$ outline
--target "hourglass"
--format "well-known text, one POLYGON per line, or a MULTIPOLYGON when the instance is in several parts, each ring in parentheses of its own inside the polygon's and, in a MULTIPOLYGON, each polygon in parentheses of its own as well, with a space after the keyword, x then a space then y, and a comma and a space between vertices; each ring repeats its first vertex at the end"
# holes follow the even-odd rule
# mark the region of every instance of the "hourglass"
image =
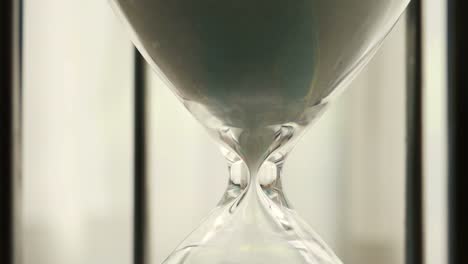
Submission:
POLYGON ((229 182, 226 192, 217 206, 201 225, 186 238, 163 263, 168 264, 255 264, 260 263, 297 264, 301 263, 320 264, 337 264, 342 263, 332 251, 290 206, 282 190, 281 180, 283 163, 300 136, 323 111, 336 93, 347 85, 372 56, 405 9, 409 0, 136 0, 113 0, 112 5, 131 31, 134 43, 148 62, 185 106, 219 144, 228 164, 229 182))

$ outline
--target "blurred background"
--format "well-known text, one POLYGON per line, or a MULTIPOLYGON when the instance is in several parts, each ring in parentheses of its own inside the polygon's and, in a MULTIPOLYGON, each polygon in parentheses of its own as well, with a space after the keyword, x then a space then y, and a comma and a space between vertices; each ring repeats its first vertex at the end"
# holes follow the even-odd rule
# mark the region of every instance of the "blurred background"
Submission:
MULTIPOLYGON (((23 111, 24 136, 23 151, 23 255, 25 264, 100 264, 104 263, 131 264, 133 228, 133 110, 134 51, 122 26, 105 0, 24 0, 23 111)), ((370 63, 303 138, 286 162, 284 182, 285 192, 294 207, 335 251, 345 264, 404 264, 405 240, 405 173, 406 67, 408 55, 406 49, 406 17, 403 17, 370 63)), ((184 237, 198 225, 220 199, 227 184, 227 170, 223 157, 202 127, 197 123, 151 70, 147 69, 148 121, 147 160, 149 205, 148 258, 150 264, 162 262, 184 237)), ((443 1, 425 0, 424 5, 424 113, 424 157, 425 161, 424 196, 426 264, 446 264, 445 201, 446 178, 445 141, 446 136, 445 103, 445 6, 443 1)))

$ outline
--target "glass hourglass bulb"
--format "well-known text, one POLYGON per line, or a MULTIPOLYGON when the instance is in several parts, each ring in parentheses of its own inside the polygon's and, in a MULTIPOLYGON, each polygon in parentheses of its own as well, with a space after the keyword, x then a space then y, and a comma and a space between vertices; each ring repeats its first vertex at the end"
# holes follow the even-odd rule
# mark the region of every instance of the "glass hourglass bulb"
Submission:
POLYGON ((130 29, 135 44, 151 66, 166 82, 186 107, 207 129, 220 145, 229 167, 229 185, 219 204, 202 224, 180 244, 164 263, 168 264, 279 263, 340 264, 340 260, 290 207, 282 191, 281 180, 282 166, 289 152, 308 126, 322 113, 333 94, 348 83, 372 56, 404 10, 409 0, 172 0, 112 0, 113 7, 130 29))

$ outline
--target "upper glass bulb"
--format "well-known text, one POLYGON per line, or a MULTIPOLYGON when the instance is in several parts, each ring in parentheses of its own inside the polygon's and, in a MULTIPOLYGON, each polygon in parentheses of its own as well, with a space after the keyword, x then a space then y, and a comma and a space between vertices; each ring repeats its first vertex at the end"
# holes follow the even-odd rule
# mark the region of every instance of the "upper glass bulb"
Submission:
POLYGON ((266 127, 290 123, 306 126, 317 114, 317 107, 326 103, 333 91, 344 86, 360 67, 369 59, 406 7, 409 0, 213 0, 113 0, 115 8, 130 26, 135 44, 154 69, 161 75, 194 115, 206 126, 212 129, 230 127, 250 130, 254 134, 266 127))

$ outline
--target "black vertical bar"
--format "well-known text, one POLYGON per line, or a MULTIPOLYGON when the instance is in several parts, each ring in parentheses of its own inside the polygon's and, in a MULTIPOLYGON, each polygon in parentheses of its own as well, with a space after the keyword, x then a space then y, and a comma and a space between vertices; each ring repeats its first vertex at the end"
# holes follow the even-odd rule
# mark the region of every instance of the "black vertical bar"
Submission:
POLYGON ((407 95, 407 160, 406 165, 407 169, 406 182, 406 241, 405 254, 406 264, 423 264, 424 259, 423 254, 423 192, 422 161, 422 142, 423 138, 422 129, 422 62, 422 17, 421 15, 422 11, 421 0, 412 0, 408 10, 407 43, 408 60, 407 95))
POLYGON ((462 64, 466 62, 467 37, 468 39, 467 28, 468 22, 465 1, 455 0, 448 0, 448 51, 447 55, 448 63, 448 110, 449 130, 448 135, 449 197, 449 264, 463 264, 468 263, 468 170, 468 155, 466 154, 468 149, 468 91, 468 84, 467 80, 468 76, 468 66, 462 64))
POLYGON ((21 63, 21 28, 21 0, 5 0, 0 2, 0 33, 2 37, 0 40, 0 204, 0 263, 10 264, 14 263, 18 258, 15 253, 19 252, 18 248, 19 214, 18 188, 20 168, 20 163, 19 146, 21 138, 20 129, 20 101, 21 63))
POLYGON ((13 178, 13 149, 12 142, 13 120, 13 60, 12 56, 13 44, 13 1, 9 0, 5 0, 0 2, 0 33, 2 37, 0 41, 0 99, 0 201, 1 205, 0 224, 0 263, 12 263, 13 223, 13 202, 12 198, 13 178))
POLYGON ((147 238, 146 234, 147 230, 147 189, 146 160, 146 100, 145 85, 146 81, 145 70, 145 61, 138 51, 135 48, 135 71, 134 76, 135 80, 134 95, 134 159, 134 264, 146 264, 146 246, 147 238))

